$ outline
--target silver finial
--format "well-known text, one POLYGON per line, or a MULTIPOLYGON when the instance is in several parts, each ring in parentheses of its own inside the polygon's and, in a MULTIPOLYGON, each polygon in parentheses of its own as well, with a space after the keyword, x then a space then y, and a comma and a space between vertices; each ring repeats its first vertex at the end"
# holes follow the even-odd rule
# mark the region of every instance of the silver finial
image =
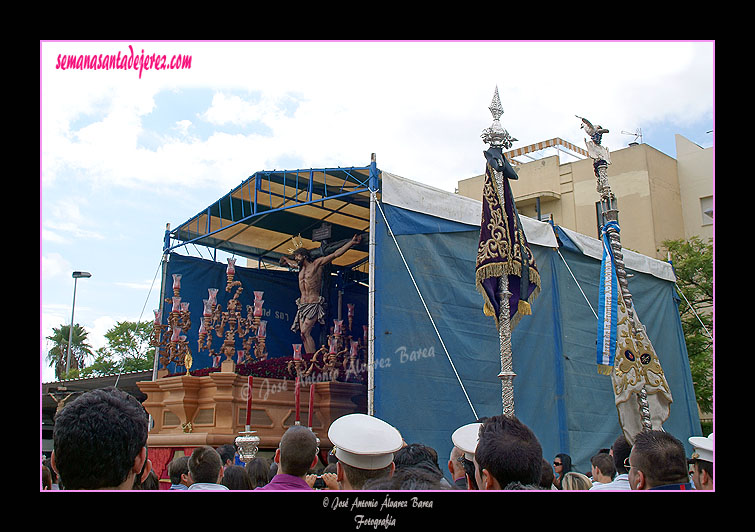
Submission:
POLYGON ((483 141, 493 147, 501 147, 508 150, 517 139, 513 138, 509 134, 501 125, 499 120, 504 111, 501 103, 497 86, 496 86, 492 102, 489 107, 489 109, 494 119, 492 125, 484 130, 481 135, 483 141))

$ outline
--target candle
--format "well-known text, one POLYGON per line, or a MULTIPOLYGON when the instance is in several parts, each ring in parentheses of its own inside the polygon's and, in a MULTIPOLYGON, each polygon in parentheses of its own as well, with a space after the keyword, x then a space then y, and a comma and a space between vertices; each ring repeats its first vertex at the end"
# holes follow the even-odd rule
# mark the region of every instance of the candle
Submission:
POLYGON ((354 309, 355 305, 351 303, 347 303, 348 312, 347 313, 347 317, 349 317, 353 318, 354 316, 354 309))
POLYGON ((174 274, 172 275, 174 280, 173 285, 173 290, 180 290, 181 286, 181 282, 182 274, 174 274))
POLYGON ((297 375, 295 382, 295 403, 296 415, 295 420, 299 425, 300 419, 300 380, 297 375))
POLYGON ((227 274, 228 275, 234 275, 235 273, 235 265, 236 259, 234 258, 228 258, 227 261, 228 261, 227 274))
POLYGON ((208 316, 208 317, 212 315, 212 305, 209 299, 203 299, 203 316, 208 316))
POLYGON ((179 327, 175 327, 172 331, 171 342, 178 342, 181 330, 179 327))
POLYGON ((342 327, 343 323, 343 320, 334 319, 334 324, 335 326, 334 331, 336 335, 340 335, 343 331, 342 327))
POLYGON ((259 327, 257 333, 258 338, 262 339, 266 338, 266 326, 267 322, 265 320, 261 320, 259 324, 259 327))
POLYGON ((240 364, 242 361, 244 357, 244 350, 237 350, 237 364, 240 364))
POLYGON ((294 349, 294 354, 293 356, 294 360, 301 360, 301 350, 302 344, 292 344, 294 349))
POLYGON ((254 291, 254 297, 255 301, 259 300, 263 300, 262 299, 264 292, 262 291, 254 291))
POLYGON ((155 319, 154 322, 155 325, 160 325, 161 323, 161 314, 159 310, 154 310, 155 319))
POLYGON ((315 389, 314 388, 314 383, 312 383, 310 387, 309 403, 308 416, 308 422, 307 426, 311 428, 312 426, 313 416, 314 394, 315 389))
POLYGON ((180 306, 182 312, 188 312, 189 310, 189 302, 182 302, 180 306))
POLYGON ((351 349, 350 356, 355 357, 357 356, 358 352, 358 342, 356 341, 351 341, 351 349))
POLYGON ((249 427, 250 425, 251 411, 252 389, 252 385, 253 379, 252 375, 249 375, 248 378, 247 402, 246 417, 246 426, 249 427))
POLYGON ((180 310, 181 301, 181 297, 172 297, 172 301, 173 305, 172 308, 172 312, 179 312, 180 310))
POLYGON ((255 300, 254 303, 254 311, 253 315, 256 317, 262 316, 262 306, 264 302, 263 300, 255 300))
POLYGON ((202 320, 200 324, 200 327, 198 331, 199 335, 206 334, 207 331, 206 330, 204 320, 202 320))
POLYGON ((335 354, 336 352, 337 342, 334 336, 328 339, 329 345, 329 353, 331 354, 335 354))
POLYGON ((216 297, 218 290, 217 288, 209 288, 208 290, 209 296, 209 300, 208 300, 210 307, 211 307, 216 304, 216 297))

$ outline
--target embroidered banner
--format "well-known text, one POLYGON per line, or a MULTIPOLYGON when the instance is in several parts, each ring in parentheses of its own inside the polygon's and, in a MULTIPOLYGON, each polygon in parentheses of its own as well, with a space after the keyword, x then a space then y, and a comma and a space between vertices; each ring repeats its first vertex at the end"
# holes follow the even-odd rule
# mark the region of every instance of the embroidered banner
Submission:
POLYGON ((502 164, 504 198, 500 197, 490 160, 492 156, 489 150, 486 154, 488 160, 484 182, 482 202, 482 217, 476 265, 476 288, 483 296, 484 302, 483 311, 485 315, 494 317, 498 329, 499 309, 498 295, 500 278, 504 275, 508 275, 508 289, 511 294, 509 301, 511 328, 515 327, 522 315, 531 314, 531 303, 539 294, 541 283, 534 257, 527 242, 516 208, 508 181, 511 176, 516 180, 517 175, 501 153, 494 154, 502 164))

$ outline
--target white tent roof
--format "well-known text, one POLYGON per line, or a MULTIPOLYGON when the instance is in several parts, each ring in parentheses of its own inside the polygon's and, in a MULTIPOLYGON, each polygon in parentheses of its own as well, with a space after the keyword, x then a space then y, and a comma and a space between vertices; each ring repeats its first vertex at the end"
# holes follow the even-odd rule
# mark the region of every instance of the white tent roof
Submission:
MULTIPOLYGON (((404 178, 382 170, 381 200, 385 203, 409 210, 471 225, 480 226, 482 213, 482 202, 477 200, 439 189, 404 178)), ((671 282, 676 281, 671 264, 628 250, 622 250, 626 266, 635 271, 646 273, 671 282)), ((524 216, 520 216, 528 242, 545 247, 558 248, 558 244, 553 228, 549 223, 540 221, 524 216)), ((602 256, 602 242, 598 239, 561 227, 564 232, 585 255, 601 260, 602 256)))

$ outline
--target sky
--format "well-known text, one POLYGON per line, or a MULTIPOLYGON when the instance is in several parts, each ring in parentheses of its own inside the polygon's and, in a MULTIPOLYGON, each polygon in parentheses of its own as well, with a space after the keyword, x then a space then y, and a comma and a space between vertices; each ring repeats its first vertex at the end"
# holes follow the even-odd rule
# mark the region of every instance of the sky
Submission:
MULTIPOLYGON (((177 227, 257 171, 367 165, 375 152, 378 168, 453 193, 458 181, 484 173, 482 131, 493 123, 488 107, 497 86, 504 111, 500 123, 516 140, 512 149, 557 137, 583 147, 585 135, 575 114, 609 129, 602 142, 611 152, 626 147, 641 130, 643 142, 674 158, 676 133, 706 148, 714 145, 714 41, 532 42, 466 41, 246 42, 158 41, 41 41, 40 50, 40 377, 43 383, 55 380, 53 370, 44 363, 53 327, 71 324, 75 269, 93 274, 76 282, 74 321, 87 329, 93 350, 106 345, 104 333, 118 322, 153 319, 159 305, 161 252, 166 224, 177 227), (164 64, 167 68, 76 68, 81 56, 108 58, 119 55, 139 65, 164 64), (177 55, 191 63, 171 70, 170 61, 177 55)), ((194 256, 210 257, 206 247, 187 250, 194 256)))

